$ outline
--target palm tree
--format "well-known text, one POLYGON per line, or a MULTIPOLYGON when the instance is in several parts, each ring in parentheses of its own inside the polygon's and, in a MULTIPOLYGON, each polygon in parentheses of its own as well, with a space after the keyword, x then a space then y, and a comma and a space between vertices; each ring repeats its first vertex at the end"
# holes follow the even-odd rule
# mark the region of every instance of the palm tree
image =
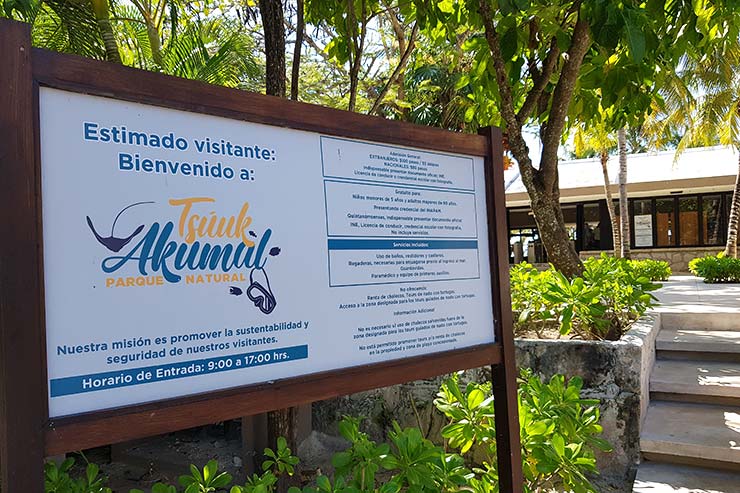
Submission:
POLYGON ((97 22, 100 34, 105 48, 106 58, 109 62, 121 63, 121 59, 115 35, 110 16, 110 8, 108 0, 90 0, 91 6, 97 22))
POLYGON ((576 157, 584 157, 595 153, 599 156, 604 182, 604 190, 612 228, 614 257, 621 257, 621 238, 620 221, 615 209, 608 169, 609 154, 615 147, 617 143, 614 133, 607 125, 603 113, 601 118, 598 122, 581 123, 575 128, 574 139, 574 150, 576 157))
POLYGON ((156 2, 111 3, 107 0, 95 0, 75 2, 64 0, 41 0, 34 2, 17 1, 4 11, 12 17, 32 24, 32 38, 34 46, 110 61, 218 85, 253 89, 261 75, 254 42, 243 26, 233 19, 211 17, 202 20, 181 15, 175 0, 160 0, 156 2))
MULTIPOLYGON (((685 57, 680 72, 664 71, 662 89, 663 102, 645 124, 646 133, 657 143, 683 132, 676 149, 676 158, 687 148, 692 146, 721 144, 733 146, 740 155, 740 39, 733 36, 726 36, 721 44, 714 47, 714 51, 702 57, 685 57)), ((724 255, 737 257, 738 223, 740 216, 740 157, 729 219, 724 255)))
POLYGON ((621 250, 619 255, 623 258, 628 259, 631 257, 630 244, 630 232, 629 223, 626 219, 629 217, 628 210, 627 181, 627 160, 626 137, 626 129, 622 126, 618 131, 619 172, 619 205, 621 222, 620 243, 621 250))

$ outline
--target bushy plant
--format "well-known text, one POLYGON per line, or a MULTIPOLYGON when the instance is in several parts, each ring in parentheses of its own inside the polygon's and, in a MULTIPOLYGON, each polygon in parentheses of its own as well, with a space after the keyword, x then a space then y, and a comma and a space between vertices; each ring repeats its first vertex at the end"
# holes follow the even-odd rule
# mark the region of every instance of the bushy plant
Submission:
POLYGON ((510 285, 515 334, 519 334, 525 330, 532 330, 539 335, 546 329, 555 327, 558 316, 552 305, 544 296, 548 289, 547 285, 553 279, 554 268, 546 271, 540 271, 529 263, 524 262, 513 266, 510 270, 510 285))
POLYGON ((46 463, 44 469, 44 484, 46 493, 110 493, 113 491, 105 485, 106 479, 99 474, 99 467, 95 464, 88 464, 82 477, 74 478, 70 475, 70 471, 75 462, 73 458, 68 458, 60 464, 53 462, 46 463))
MULTIPOLYGON (((555 487, 557 491, 588 492, 595 491, 587 476, 597 472, 594 450, 611 451, 611 446, 599 436, 603 429, 598 423, 600 416, 597 400, 581 399, 582 380, 576 377, 566 382, 564 375, 556 375, 546 382, 524 369, 519 380, 518 391, 519 418, 525 492, 547 491, 555 487)), ((441 431, 449 444, 469 460, 467 453, 473 449, 475 458, 469 483, 474 492, 498 492, 498 477, 494 403, 490 383, 470 383, 462 390, 456 375, 444 383, 434 404, 451 422, 441 431)))
POLYGON ((696 258, 689 262, 689 268, 690 272, 699 277, 703 278, 705 283, 740 283, 740 259, 725 256, 721 254, 716 256, 708 256, 696 258))
MULTIPOLYGON (((388 443, 376 443, 360 430, 360 419, 346 417, 340 424, 340 433, 350 444, 348 449, 333 456, 332 463, 336 470, 332 478, 320 474, 309 486, 289 488, 289 493, 446 493, 465 491, 476 493, 495 493, 499 491, 495 423, 495 407, 490 383, 470 383, 462 387, 458 373, 445 381, 435 399, 435 406, 450 420, 441 432, 447 443, 442 447, 425 438, 417 427, 403 429, 395 422, 388 443)), ((596 492, 588 478, 596 472, 594 449, 609 451, 610 445, 600 437, 598 401, 581 399, 582 380, 578 377, 568 381, 560 374, 545 382, 528 371, 523 371, 518 383, 519 418, 525 493, 555 489, 580 493, 596 492)), ((277 451, 266 449, 262 472, 249 477, 244 485, 232 485, 232 476, 219 470, 216 461, 210 461, 204 468, 190 467, 190 474, 179 478, 179 486, 157 483, 151 489, 151 493, 274 493, 279 477, 293 474, 299 461, 281 438, 277 451)), ((110 493, 96 465, 89 464, 83 478, 72 478, 69 473, 74 461, 68 458, 60 467, 52 463, 46 466, 46 493, 110 493)), ((141 489, 129 493, 144 493, 141 489)))
POLYGON ((517 335, 531 330, 541 337, 545 329, 557 329, 562 337, 572 333, 579 338, 617 340, 627 331, 632 323, 654 305, 656 298, 650 293, 661 286, 652 282, 641 268, 636 269, 630 261, 619 259, 602 254, 600 258, 591 258, 585 261, 584 275, 570 280, 552 267, 543 273, 526 263, 511 267, 512 308, 514 315, 514 327, 517 335))
POLYGON ((661 281, 667 281, 672 274, 672 270, 668 262, 651 259, 644 259, 640 260, 630 260, 630 264, 637 277, 645 277, 654 282, 661 281))

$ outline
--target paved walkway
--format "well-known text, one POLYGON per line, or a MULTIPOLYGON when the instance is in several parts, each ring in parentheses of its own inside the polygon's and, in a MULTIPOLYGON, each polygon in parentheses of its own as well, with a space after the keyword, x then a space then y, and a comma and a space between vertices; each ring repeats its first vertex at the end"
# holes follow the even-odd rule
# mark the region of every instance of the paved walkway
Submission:
POLYGON ((699 278, 689 275, 671 276, 669 281, 663 283, 663 287, 655 293, 661 304, 656 311, 672 313, 740 313, 740 284, 706 284, 699 278))

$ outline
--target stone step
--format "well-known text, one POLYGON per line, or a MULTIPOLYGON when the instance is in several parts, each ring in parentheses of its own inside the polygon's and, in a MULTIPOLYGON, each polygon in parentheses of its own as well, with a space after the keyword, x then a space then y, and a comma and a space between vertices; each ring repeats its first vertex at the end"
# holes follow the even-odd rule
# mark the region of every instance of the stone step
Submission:
POLYGON ((740 361, 740 331, 711 330, 697 329, 683 329, 664 326, 658 335, 656 342, 656 348, 660 358, 663 352, 709 354, 714 353, 726 356, 733 360, 740 361))
POLYGON ((678 329, 694 329, 699 328, 706 330, 740 331, 740 314, 735 310, 727 310, 729 311, 712 312, 708 313, 699 311, 689 312, 680 312, 662 311, 661 316, 662 326, 678 329))
POLYGON ((740 493, 740 472, 717 471, 709 469, 680 465, 664 464, 652 462, 644 462, 639 466, 632 493, 740 493))
POLYGON ((740 406, 725 406, 671 402, 653 401, 649 405, 640 440, 641 451, 646 459, 659 458, 662 462, 693 463, 704 466, 740 470, 740 406))
POLYGON ((727 404, 740 406, 740 363, 709 361, 658 360, 655 364, 650 381, 650 391, 653 398, 687 402, 693 402, 727 404))

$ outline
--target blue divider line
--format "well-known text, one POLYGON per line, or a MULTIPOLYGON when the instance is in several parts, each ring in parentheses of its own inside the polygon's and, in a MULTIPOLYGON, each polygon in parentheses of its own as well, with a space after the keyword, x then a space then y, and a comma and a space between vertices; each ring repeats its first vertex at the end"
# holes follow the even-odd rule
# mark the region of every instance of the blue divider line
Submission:
POLYGON ((478 249, 478 244, 477 240, 447 240, 393 239, 328 239, 328 246, 329 250, 382 250, 431 249, 435 250, 456 249, 478 249))

